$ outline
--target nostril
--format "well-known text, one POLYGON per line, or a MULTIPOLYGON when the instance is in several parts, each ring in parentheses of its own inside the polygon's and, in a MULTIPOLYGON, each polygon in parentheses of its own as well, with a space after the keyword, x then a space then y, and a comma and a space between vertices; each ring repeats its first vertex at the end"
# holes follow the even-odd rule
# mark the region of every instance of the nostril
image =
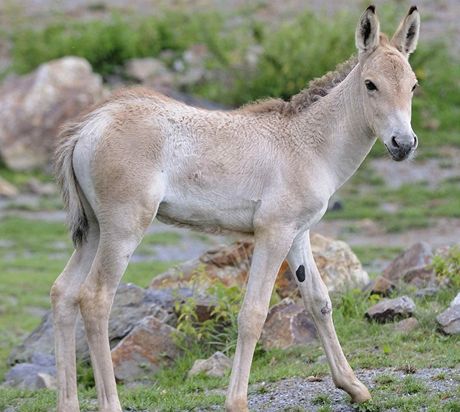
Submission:
POLYGON ((417 137, 415 134, 414 137, 413 147, 416 147, 418 142, 417 137))
POLYGON ((401 147, 400 146, 397 141, 396 138, 396 136, 393 136, 391 140, 393 146, 397 148, 401 147))

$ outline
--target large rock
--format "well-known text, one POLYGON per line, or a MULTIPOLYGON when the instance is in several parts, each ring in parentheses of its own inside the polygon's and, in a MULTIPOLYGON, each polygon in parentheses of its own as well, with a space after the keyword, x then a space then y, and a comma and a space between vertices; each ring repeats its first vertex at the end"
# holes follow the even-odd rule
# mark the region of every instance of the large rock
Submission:
POLYGON ((35 355, 32 358, 30 363, 25 363, 17 364, 6 373, 4 386, 22 389, 35 390, 44 388, 51 389, 56 389, 56 371, 54 357, 50 355, 35 355))
POLYGON ((100 76, 92 72, 90 64, 84 59, 76 57, 66 57, 42 65, 34 72, 25 76, 7 78, 0 89, 0 148, 0 156, 7 166, 16 170, 23 170, 48 166, 54 149, 56 137, 60 126, 63 122, 75 117, 82 111, 101 99, 103 92, 102 81, 100 76))
POLYGON ((412 299, 406 296, 402 296, 394 299, 385 299, 368 309, 366 313, 366 317, 375 321, 383 323, 409 317, 412 316, 415 310, 415 304, 412 299))
POLYGON ((192 367, 188 373, 188 377, 191 377, 201 373, 211 377, 220 377, 224 376, 227 371, 231 369, 232 365, 232 360, 222 353, 218 351, 213 354, 212 356, 207 359, 199 359, 195 361, 192 367))
MULTIPOLYGON (((239 241, 230 245, 210 250, 198 258, 187 262, 168 271, 152 280, 150 287, 156 289, 186 287, 203 291, 217 280, 228 286, 241 286, 245 284, 249 271, 254 245, 252 241, 239 241)), ((340 290, 352 286, 363 286, 369 282, 368 274, 363 269, 358 259, 345 242, 333 240, 314 233, 311 238, 314 257, 322 277, 330 291, 340 290)), ((297 294, 297 286, 286 262, 282 263, 275 287, 281 298, 297 294)))
POLYGON ((456 334, 460 334, 460 293, 458 293, 455 299, 451 302, 450 307, 440 314, 436 319, 441 329, 444 333, 452 335, 456 334))
POLYGON ((178 333, 175 329, 168 325, 163 323, 154 316, 147 316, 124 338, 120 342, 112 351, 112 358, 115 376, 117 380, 127 382, 138 381, 148 377, 156 372, 162 367, 171 363, 180 354, 180 350, 176 345, 174 339, 174 334, 178 333))
MULTIPOLYGON (((116 293, 109 321, 109 335, 111 347, 113 347, 132 330, 135 325, 146 316, 154 315, 163 322, 174 323, 175 317, 173 310, 175 299, 172 293, 166 290, 162 291, 146 290, 132 284, 121 284, 116 293)), ((30 362, 35 354, 54 354, 54 342, 53 319, 52 313, 48 312, 44 317, 40 326, 29 335, 22 344, 13 349, 9 359, 10 364, 25 362, 30 362)), ((83 322, 79 315, 76 328, 76 344, 77 358, 81 360, 89 360, 89 354, 83 322)))
POLYGON ((396 284, 402 281, 406 283, 412 284, 418 287, 423 287, 431 284, 434 280, 435 276, 431 265, 433 254, 431 247, 426 242, 418 242, 402 253, 386 267, 382 274, 383 277, 396 284))
POLYGON ((273 306, 270 310, 263 328, 260 342, 265 349, 270 349, 275 348, 284 349, 300 345, 306 345, 316 340, 316 329, 313 322, 306 312, 303 306, 294 302, 291 298, 286 298, 276 305, 273 306))

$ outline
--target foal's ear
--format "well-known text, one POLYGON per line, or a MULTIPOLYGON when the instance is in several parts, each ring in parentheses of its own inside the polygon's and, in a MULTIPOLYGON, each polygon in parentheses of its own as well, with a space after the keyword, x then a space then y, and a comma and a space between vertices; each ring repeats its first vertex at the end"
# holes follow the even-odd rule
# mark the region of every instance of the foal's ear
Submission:
POLYGON ((380 25, 377 17, 375 13, 375 6, 371 5, 364 12, 361 17, 355 32, 355 40, 356 46, 360 54, 365 53, 369 53, 373 51, 379 44, 380 25))
POLYGON ((415 51, 417 44, 419 36, 420 22, 420 16, 416 6, 412 6, 409 11, 406 17, 402 20, 391 41, 391 44, 407 57, 413 52, 415 51))

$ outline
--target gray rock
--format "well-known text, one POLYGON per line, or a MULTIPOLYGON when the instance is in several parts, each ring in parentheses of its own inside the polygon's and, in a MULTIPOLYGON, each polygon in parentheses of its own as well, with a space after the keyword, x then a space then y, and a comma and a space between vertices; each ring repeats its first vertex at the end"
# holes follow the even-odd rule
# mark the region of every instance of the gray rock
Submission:
POLYGON ((434 273, 430 265, 432 260, 433 254, 431 246, 424 242, 418 242, 402 253, 388 265, 381 275, 396 284, 401 281, 413 284, 419 287, 423 287, 433 282, 434 277, 434 273))
POLYGON ((225 375, 227 371, 231 369, 232 365, 232 360, 223 353, 218 351, 213 354, 212 356, 207 359, 199 359, 195 361, 192 367, 188 373, 188 377, 194 376, 200 373, 203 373, 208 376, 213 377, 221 377, 225 375))
POLYGON ((428 297, 435 296, 439 291, 439 289, 440 288, 432 286, 434 287, 428 287, 420 289, 416 291, 415 296, 420 298, 423 297, 428 297))
POLYGON ((56 385, 55 379, 56 373, 56 369, 54 365, 50 366, 33 363, 21 363, 14 366, 6 373, 4 386, 22 389, 35 390, 44 388, 55 389, 56 385))
MULTIPOLYGON (((174 324, 176 319, 173 308, 176 297, 171 291, 165 290, 160 291, 149 289, 144 289, 132 284, 121 284, 117 291, 114 301, 109 322, 109 332, 110 344, 112 348, 117 345, 120 340, 127 335, 140 320, 147 316, 155 316, 162 322, 174 324)), ((14 348, 9 358, 9 364, 25 362, 30 362, 35 355, 40 354, 54 355, 54 337, 52 312, 48 312, 44 317, 41 324, 18 346, 14 348)), ((76 344, 77 358, 81 360, 89 360, 89 355, 83 322, 79 315, 76 328, 76 344)))
POLYGON ((93 73, 90 64, 84 59, 77 57, 66 57, 40 65, 33 73, 24 76, 8 77, 0 88, 0 125, 0 157, 8 167, 17 170, 30 170, 38 167, 43 168, 49 166, 53 153, 59 128, 62 123, 75 117, 83 110, 103 97, 102 78, 97 74, 93 73))
POLYGON ((441 329, 444 333, 452 335, 456 334, 460 334, 460 292, 454 299, 446 310, 439 315, 438 315, 436 319, 441 329))
POLYGON ((368 309, 366 313, 366 317, 368 318, 382 323, 398 319, 410 317, 414 313, 415 309, 415 304, 412 299, 407 296, 404 296, 393 299, 385 299, 368 309))
POLYGON ((143 379, 155 373, 162 367, 169 364, 181 353, 174 340, 175 336, 178 332, 170 326, 163 323, 153 316, 147 316, 138 323, 127 336, 122 339, 119 343, 112 351, 112 358, 115 376, 117 380, 125 382, 130 382, 143 379))
POLYGON ((303 305, 298 304, 289 298, 285 298, 279 303, 271 308, 268 315, 262 331, 260 342, 265 349, 271 349, 273 348, 284 349, 295 346, 308 344, 316 340, 316 329, 312 320, 304 309, 303 305))

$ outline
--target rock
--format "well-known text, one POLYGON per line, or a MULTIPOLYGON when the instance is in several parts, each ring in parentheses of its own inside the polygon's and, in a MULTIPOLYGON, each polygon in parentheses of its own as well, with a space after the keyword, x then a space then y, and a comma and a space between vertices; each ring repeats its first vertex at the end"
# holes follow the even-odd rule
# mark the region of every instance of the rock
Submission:
POLYGON ((133 328, 131 332, 119 342, 119 343, 112 351, 112 358, 115 376, 117 380, 125 382, 139 380, 157 372, 162 367, 171 363, 180 353, 179 348, 175 345, 174 338, 174 333, 178 333, 175 329, 170 326, 163 323, 154 316, 147 316, 133 328))
POLYGON ((153 58, 136 58, 127 61, 125 65, 125 71, 128 76, 142 83, 154 88, 164 88, 162 87, 171 88, 174 84, 174 75, 161 60, 153 58))
POLYGON ((402 296, 394 299, 385 299, 368 309, 366 313, 366 317, 381 323, 392 321, 397 319, 410 317, 414 312, 415 308, 415 304, 412 299, 406 296, 402 296))
POLYGON ((209 53, 207 47, 202 44, 194 44, 182 54, 182 59, 175 62, 174 65, 175 69, 181 74, 177 76, 177 83, 183 87, 194 85, 204 79, 208 73, 205 67, 205 60, 209 53))
POLYGON ((210 358, 206 359, 199 359, 195 361, 192 367, 188 373, 188 377, 194 376, 200 373, 203 373, 208 376, 213 377, 223 377, 227 371, 231 369, 232 365, 232 360, 225 355, 221 352, 215 352, 210 358))
POLYGON ((44 183, 35 178, 31 178, 26 184, 26 187, 28 191, 34 194, 41 196, 49 196, 53 195, 58 192, 57 191, 55 184, 51 183, 44 183))
POLYGON ((54 149, 59 128, 62 123, 75 117, 81 112, 102 98, 103 90, 101 77, 97 74, 93 73, 90 64, 84 59, 77 57, 65 57, 41 65, 32 74, 7 78, 0 88, 0 105, 2 109, 0 113, 0 156, 9 168, 16 170, 30 170, 36 168, 43 168, 49 165, 54 149))
POLYGON ((31 363, 21 363, 14 366, 6 373, 4 386, 13 387, 21 389, 35 390, 44 388, 51 389, 56 389, 56 370, 53 356, 41 354, 37 354, 31 358, 31 363))
POLYGON ((286 298, 276 305, 273 306, 270 310, 263 328, 260 342, 265 349, 270 349, 275 348, 284 349, 299 345, 306 345, 316 340, 316 330, 313 322, 304 309, 302 305, 295 303, 291 298, 286 298))
POLYGON ((0 197, 12 198, 16 197, 19 193, 18 189, 13 185, 7 181, 0 177, 0 197))
POLYGON ((371 284, 371 292, 372 294, 376 294, 382 296, 388 296, 391 292, 395 290, 395 286, 391 281, 386 278, 382 276, 378 276, 371 284))
POLYGON ((447 309, 439 315, 438 315, 436 319, 441 329, 444 333, 452 335, 456 334, 460 334, 460 294, 459 292, 451 303, 448 309, 447 309))
MULTIPOLYGON (((132 284, 121 284, 116 293, 109 321, 109 335, 111 348, 113 347, 132 330, 135 325, 146 316, 154 315, 161 321, 167 323, 175 323, 175 317, 173 309, 175 299, 170 291, 162 291, 146 290, 132 284)), ((44 317, 41 324, 18 346, 14 348, 9 358, 9 363, 14 364, 20 362, 30 362, 35 354, 54 354, 54 337, 52 312, 48 312, 44 317)), ((77 322, 76 331, 76 343, 77 359, 82 360, 89 360, 89 354, 83 322, 79 315, 77 322)))
POLYGON ((394 329, 399 332, 408 333, 412 332, 414 329, 418 327, 419 323, 417 319, 413 317, 409 317, 409 318, 401 320, 395 324, 395 328, 394 329))
MULTIPOLYGON (((189 288, 203 292, 215 281, 219 281, 228 286, 243 286, 247 278, 251 261, 254 245, 252 241, 239 241, 227 246, 221 247, 208 251, 197 259, 192 260, 169 270, 163 274, 156 277, 151 282, 150 287, 155 289, 172 288, 189 288)), ((363 286, 369 282, 368 274, 362 269, 360 262, 345 242, 333 240, 316 234, 311 236, 313 253, 322 277, 330 291, 340 290, 353 286, 363 286)), ((296 283, 285 261, 280 269, 275 287, 281 297, 293 296, 298 294, 296 283)))
POLYGON ((190 288, 197 293, 203 292, 216 281, 220 281, 227 286, 240 286, 245 284, 248 272, 253 249, 253 242, 247 241, 239 241, 230 245, 211 250, 199 257, 169 270, 163 274, 154 278, 149 287, 155 289, 171 288, 169 289, 186 288, 190 288))
POLYGON ((415 296, 420 298, 421 297, 429 297, 434 296, 438 293, 440 289, 437 287, 426 287, 428 288, 423 288, 416 291, 415 296))
POLYGON ((381 275, 396 284, 401 281, 421 287, 425 286, 433 282, 434 277, 434 273, 430 266, 433 255, 431 247, 426 242, 420 242, 415 244, 410 248, 402 253, 386 267, 386 268, 381 275))

